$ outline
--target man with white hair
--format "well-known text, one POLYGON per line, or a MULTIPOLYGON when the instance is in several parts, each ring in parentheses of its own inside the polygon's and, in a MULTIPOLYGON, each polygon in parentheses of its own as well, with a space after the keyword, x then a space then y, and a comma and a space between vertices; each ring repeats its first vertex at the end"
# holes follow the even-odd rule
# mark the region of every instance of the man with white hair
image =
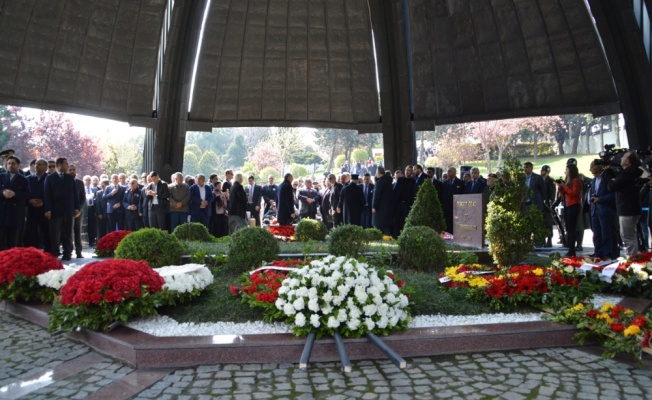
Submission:
POLYGON ((190 187, 184 182, 184 178, 182 172, 173 173, 174 183, 169 185, 170 199, 170 223, 172 232, 179 225, 187 222, 189 213, 189 206, 191 199, 190 187))
POLYGON ((242 173, 238 172, 234 175, 234 180, 231 187, 228 208, 229 232, 232 234, 239 229, 246 227, 248 225, 246 220, 247 198, 243 185, 242 186, 243 178, 242 173))
POLYGON ((196 178, 197 182, 190 187, 190 206, 191 222, 199 222, 205 225, 208 230, 210 225, 211 209, 210 204, 212 203, 213 197, 212 186, 206 185, 205 182, 205 176, 202 174, 198 174, 196 178))

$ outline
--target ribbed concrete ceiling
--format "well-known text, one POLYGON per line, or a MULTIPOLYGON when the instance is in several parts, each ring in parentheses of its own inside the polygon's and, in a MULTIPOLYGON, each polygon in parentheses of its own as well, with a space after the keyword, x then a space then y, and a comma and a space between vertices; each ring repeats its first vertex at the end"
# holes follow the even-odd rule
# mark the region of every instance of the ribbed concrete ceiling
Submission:
POLYGON ((44 108, 84 110, 126 120, 134 116, 151 116, 158 49, 165 1, 158 0, 0 0, 0 102, 11 104, 26 104, 44 108))
POLYGON ((207 19, 191 116, 192 121, 214 121, 218 123, 242 123, 266 121, 273 124, 283 121, 340 123, 347 124, 379 123, 379 112, 369 12, 366 0, 214 0, 207 19))
MULTIPOLYGON (((413 116, 416 125, 527 115, 617 109, 618 96, 585 0, 408 0, 409 43, 413 116)), ((204 37, 190 120, 213 126, 307 124, 350 127, 379 123, 379 110, 368 0, 213 0, 204 37)), ((125 120, 151 116, 156 67, 165 0, 0 0, 0 103, 24 105, 85 112, 125 120)))
POLYGON ((616 110, 617 92, 598 35, 584 0, 409 0, 413 75, 413 104, 415 121, 436 121, 440 123, 476 119, 501 118, 520 115, 588 111, 600 108, 616 110))

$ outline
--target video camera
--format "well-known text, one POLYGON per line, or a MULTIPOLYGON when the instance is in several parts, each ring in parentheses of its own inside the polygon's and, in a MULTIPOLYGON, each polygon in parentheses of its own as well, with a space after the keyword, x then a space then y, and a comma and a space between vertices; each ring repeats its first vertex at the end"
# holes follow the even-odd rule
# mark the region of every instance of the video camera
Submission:
POLYGON ((614 144, 604 145, 604 151, 600 152, 599 155, 600 158, 593 161, 594 165, 609 166, 615 167, 615 169, 619 169, 621 166, 620 162, 623 156, 629 149, 621 148, 616 149, 614 144))

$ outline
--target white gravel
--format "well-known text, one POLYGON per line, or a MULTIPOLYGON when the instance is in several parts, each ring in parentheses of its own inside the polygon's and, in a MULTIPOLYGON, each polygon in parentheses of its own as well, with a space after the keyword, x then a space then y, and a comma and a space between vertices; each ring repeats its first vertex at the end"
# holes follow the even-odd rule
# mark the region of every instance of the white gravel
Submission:
MULTIPOLYGON (((291 333, 291 327, 284 323, 267 323, 260 321, 256 321, 244 323, 222 322, 210 323, 180 323, 167 316, 158 316, 145 319, 139 319, 129 322, 126 326, 158 337, 173 336, 204 336, 291 333)), ((486 314, 467 316, 435 315, 414 317, 408 327, 413 328, 486 324, 508 323, 534 321, 541 321, 543 313, 513 313, 507 314, 499 313, 497 314, 486 314)), ((596 295, 593 301, 595 305, 599 307, 605 302, 617 304, 624 298, 620 296, 596 295)))

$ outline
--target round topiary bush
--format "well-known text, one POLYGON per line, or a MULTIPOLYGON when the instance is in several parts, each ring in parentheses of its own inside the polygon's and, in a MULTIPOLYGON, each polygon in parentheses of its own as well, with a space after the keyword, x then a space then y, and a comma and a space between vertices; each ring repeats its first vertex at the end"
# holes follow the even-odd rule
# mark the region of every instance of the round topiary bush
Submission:
POLYGON ((449 264, 448 257, 445 244, 438 233, 433 228, 422 226, 414 226, 404 228, 398 239, 399 248, 398 253, 399 262, 401 262, 405 268, 428 272, 443 272, 445 266, 449 264))
POLYGON ((363 228, 356 225, 345 224, 337 227, 332 230, 327 240, 328 253, 337 256, 345 256, 355 258, 361 253, 366 241, 363 228))
POLYGON ((380 229, 374 228, 366 228, 368 229, 364 229, 364 235, 367 242, 378 241, 382 241, 383 237, 383 233, 380 229))
POLYGON ((321 241, 325 240, 328 233, 328 230, 326 226, 322 221, 307 218, 305 219, 301 219, 296 226, 295 231, 295 239, 300 242, 306 242, 310 240, 321 241))
POLYGON ((227 257, 227 265, 231 268, 237 271, 248 271, 257 268, 265 261, 272 261, 278 256, 280 249, 278 242, 270 232, 259 227, 249 227, 240 229, 231 235, 231 240, 228 247, 227 257))
POLYGON ((173 265, 179 265, 184 251, 184 245, 174 236, 165 231, 155 228, 147 228, 136 231, 122 239, 115 252, 115 258, 120 259, 142 260, 146 261, 154 268, 173 265))
POLYGON ((175 236, 180 240, 192 241, 207 242, 211 242, 211 236, 208 230, 204 224, 197 222, 192 223, 186 223, 179 225, 174 229, 173 234, 175 236))

